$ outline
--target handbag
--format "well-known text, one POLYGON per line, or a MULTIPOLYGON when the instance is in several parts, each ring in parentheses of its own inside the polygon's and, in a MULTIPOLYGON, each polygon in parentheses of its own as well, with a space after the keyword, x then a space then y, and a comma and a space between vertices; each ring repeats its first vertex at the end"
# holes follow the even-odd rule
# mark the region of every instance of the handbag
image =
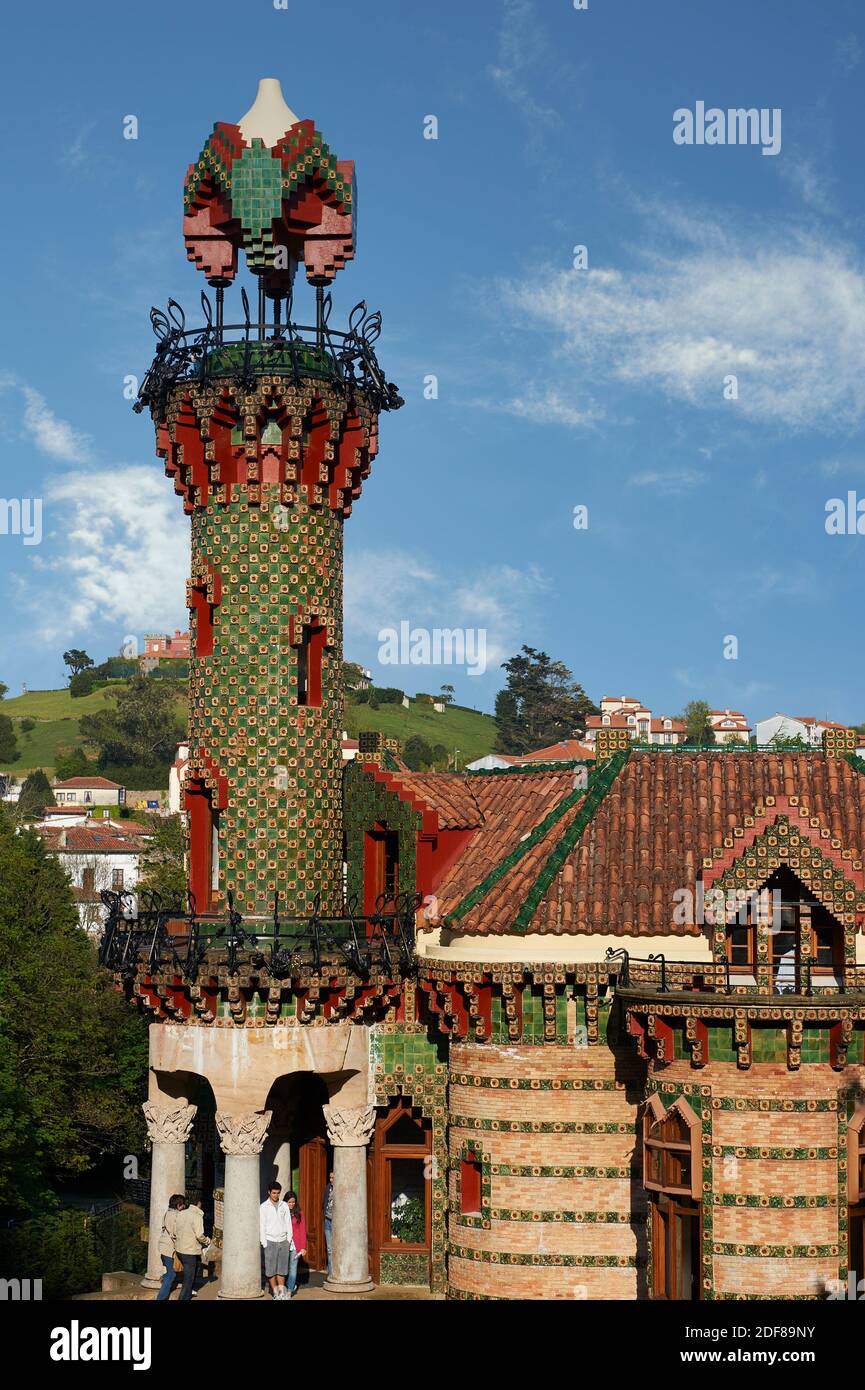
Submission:
POLYGON ((184 1268, 183 1263, 176 1251, 175 1251, 172 1258, 173 1269, 176 1274, 180 1274, 184 1272, 184 1268))

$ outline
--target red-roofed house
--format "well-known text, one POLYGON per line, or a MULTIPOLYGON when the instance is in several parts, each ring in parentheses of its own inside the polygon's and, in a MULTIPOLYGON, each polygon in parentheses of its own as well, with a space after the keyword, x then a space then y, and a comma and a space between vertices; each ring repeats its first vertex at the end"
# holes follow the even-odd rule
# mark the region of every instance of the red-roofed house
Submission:
POLYGON ((141 855, 149 837, 146 828, 134 822, 124 823, 88 820, 82 825, 42 824, 36 827, 48 852, 56 856, 69 878, 77 904, 80 924, 88 931, 97 932, 104 923, 106 912, 100 897, 101 890, 133 891, 138 883, 141 855))
POLYGON ((715 735, 715 743, 746 743, 750 742, 751 728, 746 718, 741 712, 729 709, 709 711, 709 720, 715 735))
POLYGON ((642 743, 669 746, 685 741, 685 725, 683 721, 667 716, 656 717, 648 707, 634 697, 616 697, 604 696, 600 703, 600 714, 589 716, 586 723, 586 743, 593 748, 600 728, 626 729, 634 741, 642 743))
POLYGON ((103 777, 88 775, 75 777, 62 781, 55 780, 52 788, 58 806, 65 804, 80 805, 85 807, 100 806, 123 806, 126 800, 126 788, 103 777))

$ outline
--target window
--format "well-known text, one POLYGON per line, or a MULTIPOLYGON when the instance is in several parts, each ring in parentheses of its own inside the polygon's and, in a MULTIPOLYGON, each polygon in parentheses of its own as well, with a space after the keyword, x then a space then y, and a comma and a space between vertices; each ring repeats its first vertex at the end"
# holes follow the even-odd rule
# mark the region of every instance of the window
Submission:
POLYGON ((219 889, 219 813, 214 805, 211 790, 198 778, 190 778, 185 793, 185 807, 189 816, 189 874, 190 888, 196 911, 205 912, 210 909, 214 894, 219 889))
POLYGON ((661 1193, 652 1205, 653 1295, 655 1299, 697 1301, 700 1297, 700 1205, 688 1199, 676 1199, 661 1193))
POLYGON ((691 1130, 683 1117, 677 1110, 673 1109, 662 1119, 647 1123, 644 1140, 645 1167, 644 1186, 691 1195, 694 1181, 691 1130))
POLYGON ((772 989, 780 994, 792 992, 802 988, 801 969, 803 960, 810 961, 812 977, 831 976, 844 965, 843 928, 837 920, 799 881, 791 870, 783 866, 774 872, 760 891, 749 894, 734 920, 728 923, 726 930, 726 958, 733 972, 753 973, 757 958, 756 941, 756 925, 768 925, 768 962, 772 971, 772 989))
POLYGON ((385 906, 397 897, 399 890, 399 833, 388 829, 380 822, 374 831, 367 832, 365 864, 365 894, 364 911, 368 916, 383 902, 385 906))
POLYGON ((302 630, 302 640, 298 649, 297 670, 297 701, 299 706, 312 707, 320 707, 322 703, 322 658, 326 637, 326 627, 319 625, 305 625, 302 630))
POLYGON ((865 1278, 865 1106, 861 1106, 849 1124, 847 1133, 848 1143, 847 1159, 849 1212, 848 1217, 849 1246, 848 1267, 854 1278, 854 1286, 858 1288, 858 1281, 865 1278))
POLYGON ((85 867, 82 872, 82 888, 87 891, 92 891, 94 888, 94 883, 95 871, 93 867, 85 867))
POLYGON ((430 1121, 416 1112, 407 1098, 399 1098, 387 1114, 378 1117, 371 1158, 373 1168, 371 1218, 373 1264, 377 1267, 382 1251, 407 1250, 427 1254, 430 1248, 432 1175, 432 1133, 430 1121))
POLYGON ((701 1160, 699 1120, 685 1101, 681 1100, 665 1112, 659 1097, 653 1096, 644 1113, 643 1182, 650 1195, 653 1268, 653 1296, 658 1299, 698 1300, 701 1293, 700 1258, 701 1208, 700 1204, 701 1160))
POLYGON ((124 885, 124 871, 121 869, 112 869, 112 889, 122 889, 124 885))
POLYGON ((481 1164, 473 1152, 469 1152, 462 1159, 460 1165, 460 1213, 464 1215, 482 1215, 482 1171, 481 1164))
POLYGON ((91 803, 93 798, 92 799, 92 794, 89 790, 85 790, 83 799, 85 803, 91 803))

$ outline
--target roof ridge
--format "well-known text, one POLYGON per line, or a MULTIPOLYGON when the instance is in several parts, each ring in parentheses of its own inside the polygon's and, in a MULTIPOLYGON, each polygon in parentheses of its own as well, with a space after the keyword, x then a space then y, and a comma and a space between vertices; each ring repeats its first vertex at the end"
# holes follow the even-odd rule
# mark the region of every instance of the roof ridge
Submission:
POLYGON ((585 766, 596 761, 593 757, 584 759, 556 760, 526 764, 516 764, 502 768, 466 769, 464 774, 466 778, 493 777, 507 775, 526 775, 540 773, 572 771, 576 768, 585 766))
POLYGON ((595 769, 583 804, 571 824, 548 857, 535 882, 528 892, 514 920, 513 931, 522 934, 526 933, 533 916, 555 875, 562 866, 631 755, 631 748, 625 748, 611 755, 608 761, 595 769))
POLYGON ((504 875, 526 855, 567 812, 588 796, 588 790, 582 787, 575 789, 552 808, 547 814, 517 845, 508 855, 498 863, 474 889, 470 890, 450 913, 446 914, 446 921, 459 922, 474 907, 478 904, 504 875))

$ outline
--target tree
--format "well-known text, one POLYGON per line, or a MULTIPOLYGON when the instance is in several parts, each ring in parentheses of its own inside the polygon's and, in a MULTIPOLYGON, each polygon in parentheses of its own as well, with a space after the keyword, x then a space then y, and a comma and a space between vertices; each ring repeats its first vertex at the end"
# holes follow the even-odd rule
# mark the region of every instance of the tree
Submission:
POLYGON ((692 746, 701 747, 712 746, 715 742, 715 735, 710 720, 710 706, 704 701, 691 701, 686 706, 680 717, 685 723, 686 727, 685 736, 685 743, 692 746))
POLYGON ((139 1107, 145 1093, 147 1058, 147 1028, 98 965, 92 942, 80 928, 70 887, 58 860, 47 854, 38 833, 17 829, 5 807, 0 806, 0 1147, 0 1204, 14 1215, 45 1211, 54 1175, 86 1172, 105 1152, 138 1152, 144 1136, 139 1107))
POLYGON ((24 822, 41 818, 47 805, 56 805, 54 794, 45 772, 41 769, 36 769, 28 775, 22 786, 18 801, 15 806, 15 816, 18 821, 24 822))
POLYGON ((453 703, 455 696, 455 688, 450 684, 443 684, 441 687, 440 700, 447 705, 453 703))
POLYGON ((126 686, 110 692, 116 706, 81 717, 79 728, 82 738, 98 750, 98 767, 137 765, 143 768, 164 768, 171 759, 184 731, 176 710, 176 693, 171 684, 151 680, 137 675, 126 686))
POLYGON ((91 694, 96 684, 96 676, 93 670, 85 670, 71 676, 69 682, 70 698, 78 698, 91 694))
POLYGON ((9 687, 4 683, 0 680, 0 701, 4 698, 8 691, 9 687))
POLYGON ((78 674, 88 668, 94 666, 93 660, 81 649, 72 649, 63 653, 63 660, 70 670, 70 677, 78 674))
POLYGON ((784 734, 780 729, 770 741, 771 748, 782 750, 807 750, 812 746, 799 734, 792 736, 784 734))
POLYGON ((10 763, 16 761, 20 756, 20 751, 17 744, 13 723, 9 716, 0 713, 0 763, 10 763))
POLYGON ((507 673, 507 686, 496 696, 495 715, 498 728, 495 751, 511 754, 530 752, 552 743, 584 735, 587 715, 598 712, 581 685, 574 682, 571 671, 561 662, 554 661, 545 653, 524 645, 520 653, 502 664, 507 673))
POLYGON ((184 847, 181 818, 178 814, 166 817, 154 816, 147 818, 152 837, 141 857, 140 887, 158 894, 164 904, 180 906, 185 902, 187 882, 184 855, 184 847))
POLYGON ((430 767, 434 760, 434 753, 430 746, 422 736, 412 735, 406 741, 402 754, 403 760, 412 771, 420 771, 430 767))
POLYGON ((342 667, 344 688, 346 692, 352 692, 356 691, 364 680, 364 672, 362 667, 357 663, 344 661, 342 667))
POLYGON ((83 749, 80 745, 70 752, 58 756, 56 761, 55 768, 56 777, 58 781, 65 781, 75 777, 83 776, 93 773, 95 769, 86 755, 83 749))

